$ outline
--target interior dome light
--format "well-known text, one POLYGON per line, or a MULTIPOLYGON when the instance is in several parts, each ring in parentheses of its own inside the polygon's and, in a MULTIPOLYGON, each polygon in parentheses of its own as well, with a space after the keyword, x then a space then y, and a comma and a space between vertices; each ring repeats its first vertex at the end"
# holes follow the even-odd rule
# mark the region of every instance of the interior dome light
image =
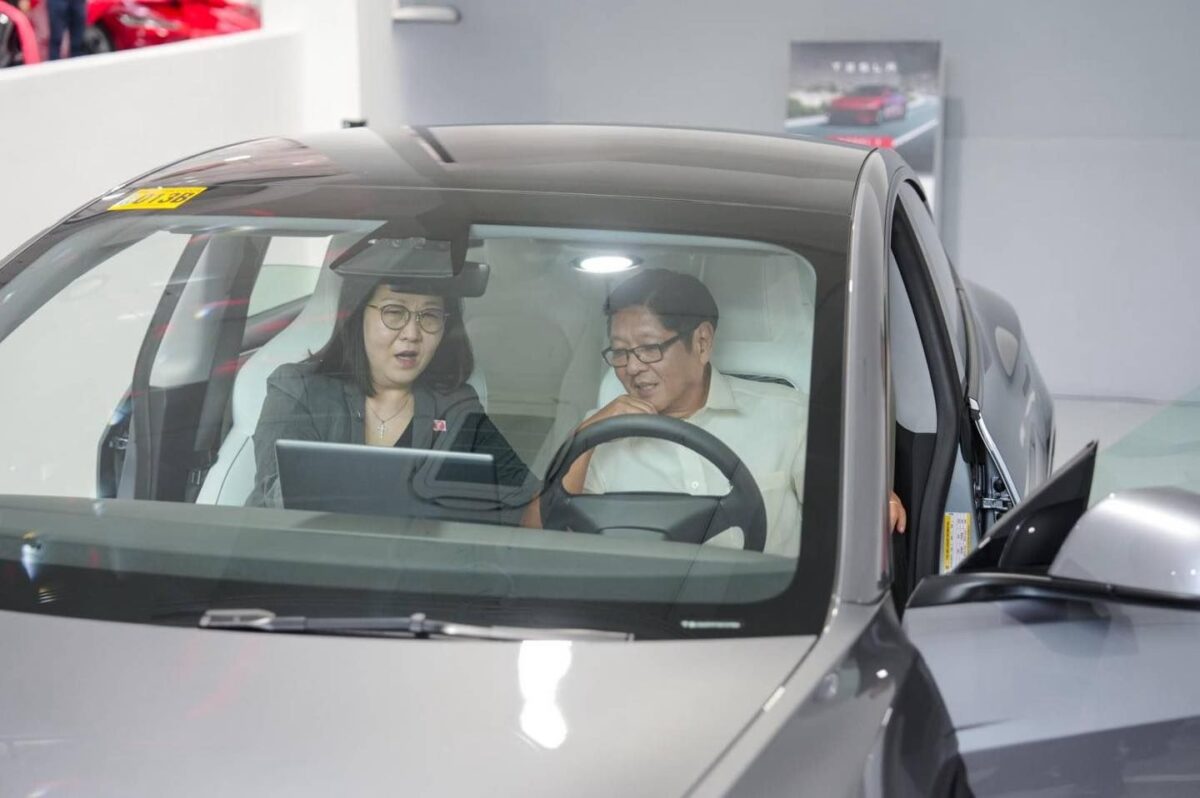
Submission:
POLYGON ((608 255, 604 256, 595 256, 582 259, 577 263, 577 268, 584 272, 600 274, 606 274, 617 273, 633 269, 638 265, 638 261, 630 257, 615 255, 608 255))

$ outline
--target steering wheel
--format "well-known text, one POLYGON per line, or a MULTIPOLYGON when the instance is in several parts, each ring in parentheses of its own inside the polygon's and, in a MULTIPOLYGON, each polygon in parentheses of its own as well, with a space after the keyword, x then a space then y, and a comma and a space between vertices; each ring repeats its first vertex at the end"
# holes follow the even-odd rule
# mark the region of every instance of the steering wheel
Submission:
POLYGON ((662 534, 671 541, 700 544, 732 526, 742 528, 744 549, 763 552, 766 539, 766 512, 759 486, 739 457, 722 441, 694 424, 664 415, 631 414, 611 417, 579 430, 558 449, 547 471, 540 503, 541 515, 545 528, 597 534, 612 529, 648 530, 662 534), (685 494, 657 492, 628 492, 597 494, 569 494, 562 485, 563 477, 579 456, 601 444, 628 437, 661 439, 681 445, 707 459, 730 481, 731 491, 724 496, 696 496, 685 494))

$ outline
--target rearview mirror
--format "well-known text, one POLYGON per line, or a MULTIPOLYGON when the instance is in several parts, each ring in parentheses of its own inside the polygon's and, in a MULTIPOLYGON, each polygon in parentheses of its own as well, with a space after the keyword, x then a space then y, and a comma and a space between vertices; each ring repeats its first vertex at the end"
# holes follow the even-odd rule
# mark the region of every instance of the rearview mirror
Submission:
POLYGON ((332 262, 330 268, 344 277, 369 278, 375 280, 385 280, 398 289, 415 293, 465 297, 479 297, 485 292, 490 271, 486 264, 455 260, 453 242, 419 237, 394 238, 376 237, 356 244, 332 262))

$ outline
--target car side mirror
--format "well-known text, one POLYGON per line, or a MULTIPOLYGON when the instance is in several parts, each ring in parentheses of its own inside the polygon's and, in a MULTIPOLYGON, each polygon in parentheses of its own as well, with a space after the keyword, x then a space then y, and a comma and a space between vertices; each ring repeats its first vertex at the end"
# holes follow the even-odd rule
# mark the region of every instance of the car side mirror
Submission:
POLYGON ((1045 573, 1054 560, 1071 530, 1086 511, 1094 472, 1097 444, 1094 440, 1053 474, 1047 481, 1004 515, 989 531, 974 551, 957 566, 955 573, 978 571, 999 571, 1019 573, 1045 573))
POLYGON ((1127 593, 1132 591, 1171 595, 1185 599, 1200 599, 1200 495, 1177 488, 1147 488, 1112 494, 1087 511, 1078 521, 1063 544, 1048 572, 1051 577, 1099 583, 1127 593))
POLYGON ((1190 606, 1200 606, 1200 494, 1176 488, 1146 488, 1112 494, 1088 510, 1087 506, 1097 450, 1094 441, 992 528, 976 550, 950 573, 924 578, 909 598, 907 609, 1011 598, 1064 597, 1128 598, 1154 602, 1183 602, 1190 606))

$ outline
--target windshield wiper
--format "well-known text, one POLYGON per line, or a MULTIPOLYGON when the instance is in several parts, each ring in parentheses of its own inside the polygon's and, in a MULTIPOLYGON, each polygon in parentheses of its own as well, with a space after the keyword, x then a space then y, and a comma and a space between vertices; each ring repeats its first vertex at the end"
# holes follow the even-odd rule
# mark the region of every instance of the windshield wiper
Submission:
POLYGON ((328 634, 403 636, 418 638, 452 638, 509 641, 542 640, 632 640, 634 636, 628 633, 589 629, 498 626, 484 626, 432 619, 421 613, 404 616, 330 618, 299 616, 279 616, 269 610, 255 609, 214 609, 205 612, 199 623, 201 628, 328 634))

